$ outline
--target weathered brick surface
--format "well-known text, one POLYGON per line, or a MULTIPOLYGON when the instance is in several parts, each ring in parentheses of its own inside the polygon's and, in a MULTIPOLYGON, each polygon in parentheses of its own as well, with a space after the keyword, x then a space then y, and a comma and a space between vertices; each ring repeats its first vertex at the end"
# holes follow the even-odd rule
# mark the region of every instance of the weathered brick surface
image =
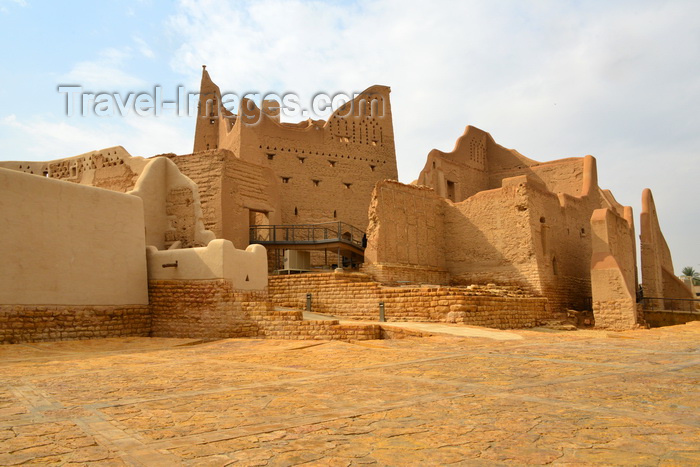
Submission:
POLYGON ((423 335, 415 332, 385 328, 372 324, 341 324, 334 320, 322 321, 304 320, 299 310, 274 310, 274 304, 299 308, 304 308, 307 292, 313 293, 313 310, 354 319, 377 320, 379 315, 378 302, 384 302, 387 321, 417 321, 462 323, 503 329, 535 326, 539 320, 550 318, 546 299, 526 296, 514 289, 479 287, 383 287, 364 274, 333 273, 270 277, 270 292, 236 291, 227 280, 175 281, 149 281, 149 306, 98 307, 78 306, 0 306, 0 342, 4 343, 128 336, 207 338, 254 337, 260 338, 326 340, 362 340, 423 335))
POLYGON ((151 281, 149 283, 149 301, 153 315, 152 336, 157 337, 223 338, 228 337, 254 337, 258 335, 258 326, 256 321, 251 315, 272 309, 264 292, 242 292, 234 290, 230 281, 222 280, 176 281, 151 281))
POLYGON ((222 280, 202 280, 200 281, 150 281, 149 285, 151 309, 153 313, 153 325, 152 336, 157 337, 222 338, 239 337, 251 337, 285 339, 363 340, 380 338, 380 330, 378 326, 370 325, 341 325, 336 321, 325 321, 303 320, 302 312, 297 310, 276 310, 265 292, 243 292, 234 290, 230 281, 222 280))
POLYGON ((437 268, 416 266, 404 265, 365 263, 360 271, 369 275, 374 279, 379 282, 386 285, 399 285, 403 283, 432 284, 448 284, 450 280, 449 272, 437 268))
POLYGON ((620 300, 593 301, 593 311, 595 318, 595 327, 614 330, 623 330, 635 328, 640 319, 635 317, 639 315, 638 307, 633 299, 618 299, 620 300))
POLYGON ((103 306, 0 305, 0 343, 34 342, 111 337, 148 337, 151 326, 151 315, 147 305, 103 306))
POLYGON ((696 312, 689 312, 665 310, 661 310, 657 311, 644 311, 644 321, 651 327, 657 327, 678 325, 694 321, 700 321, 700 313, 696 312))
POLYGON ((299 308, 306 307, 306 293, 312 293, 312 311, 351 319, 366 320, 377 320, 379 316, 379 303, 384 301, 386 321, 452 322, 506 329, 536 326, 539 321, 553 317, 547 307, 547 300, 540 297, 530 297, 513 288, 475 287, 385 287, 373 281, 365 274, 353 273, 328 273, 324 274, 307 274, 292 276, 271 276, 269 280, 270 300, 278 305, 299 308))

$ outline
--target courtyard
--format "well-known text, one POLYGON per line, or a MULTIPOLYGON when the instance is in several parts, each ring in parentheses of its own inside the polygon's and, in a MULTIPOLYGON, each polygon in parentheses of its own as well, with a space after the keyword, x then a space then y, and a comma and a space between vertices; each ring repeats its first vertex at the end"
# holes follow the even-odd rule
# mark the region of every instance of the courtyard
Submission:
POLYGON ((625 465, 700 465, 700 322, 680 326, 620 332, 585 330, 566 332, 531 330, 474 332, 470 337, 442 334, 429 337, 357 342, 232 339, 209 341, 155 338, 116 338, 0 346, 0 465, 31 463, 126 465, 424 465, 620 464, 625 465))

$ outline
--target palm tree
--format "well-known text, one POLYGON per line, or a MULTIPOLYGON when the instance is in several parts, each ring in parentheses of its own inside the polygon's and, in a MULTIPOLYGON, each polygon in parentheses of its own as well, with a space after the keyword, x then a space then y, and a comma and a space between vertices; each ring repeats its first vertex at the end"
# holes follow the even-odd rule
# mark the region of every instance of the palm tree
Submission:
POLYGON ((696 271, 693 267, 687 266, 682 269, 682 275, 686 276, 691 278, 694 285, 700 285, 700 272, 696 271))

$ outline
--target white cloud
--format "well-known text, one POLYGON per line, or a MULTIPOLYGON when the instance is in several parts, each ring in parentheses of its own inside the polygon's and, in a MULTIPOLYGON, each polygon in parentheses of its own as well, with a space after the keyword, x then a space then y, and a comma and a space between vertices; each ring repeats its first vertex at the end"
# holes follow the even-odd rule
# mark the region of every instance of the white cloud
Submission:
POLYGON ((155 54, 146 41, 141 38, 137 36, 134 36, 133 39, 137 46, 140 53, 145 57, 151 59, 155 58, 155 54))
POLYGON ((20 7, 24 7, 28 6, 28 4, 26 0, 0 0, 0 13, 5 14, 9 14, 10 12, 9 8, 5 5, 13 4, 20 7))
POLYGON ((83 61, 75 64, 69 72, 59 78, 60 84, 73 84, 80 85, 93 91, 111 91, 118 89, 143 87, 147 82, 124 71, 125 64, 131 57, 131 52, 129 48, 123 49, 109 48, 101 51, 97 59, 90 61, 83 61))
POLYGON ((191 120, 168 114, 157 117, 140 117, 136 115, 130 115, 126 117, 101 118, 95 117, 90 118, 76 117, 71 121, 61 120, 49 115, 20 119, 13 114, 0 119, 1 126, 12 129, 13 136, 6 153, 0 155, 0 160, 18 160, 12 153, 13 143, 23 155, 22 159, 43 161, 72 156, 93 150, 119 145, 123 146, 134 156, 150 157, 154 155, 168 152, 183 153, 191 152, 192 146, 192 137, 191 120))

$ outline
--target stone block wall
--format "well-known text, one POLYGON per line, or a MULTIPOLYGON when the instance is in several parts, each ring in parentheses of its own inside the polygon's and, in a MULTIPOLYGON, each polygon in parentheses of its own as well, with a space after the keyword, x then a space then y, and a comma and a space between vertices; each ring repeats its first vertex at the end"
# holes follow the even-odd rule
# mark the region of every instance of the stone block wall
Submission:
POLYGON ((379 303, 384 301, 386 321, 443 322, 453 322, 504 329, 533 327, 540 321, 552 318, 545 298, 527 296, 515 288, 463 287, 385 287, 371 280, 367 275, 358 273, 328 273, 324 274, 307 274, 292 276, 270 276, 269 281, 270 300, 277 305, 302 309, 306 306, 306 293, 312 293, 312 311, 350 319, 378 321, 379 315, 379 303))
POLYGON ((357 340, 380 339, 380 327, 371 325, 340 325, 337 320, 320 321, 312 320, 303 320, 302 312, 297 310, 275 310, 273 304, 269 302, 267 292, 246 292, 233 289, 231 282, 226 280, 202 280, 198 281, 149 281, 151 308, 153 314, 152 337, 223 338, 245 337, 262 338, 310 340, 357 340))
POLYGON ((602 328, 614 330, 624 330, 634 328, 641 320, 641 314, 634 299, 629 299, 622 298, 615 300, 610 299, 601 301, 593 300, 593 312, 596 324, 596 328, 602 328))
POLYGON ((258 324, 252 315, 258 315, 266 311, 271 311, 272 307, 267 301, 266 292, 243 292, 234 290, 230 281, 218 279, 214 280, 165 281, 167 280, 149 281, 149 300, 153 316, 152 325, 152 336, 157 337, 220 338, 231 337, 257 337, 259 333, 258 324))
POLYGON ((0 344, 26 342, 33 342, 112 337, 148 337, 151 329, 151 315, 148 305, 103 306, 27 305, 0 305, 0 344))
POLYGON ((660 310, 658 311, 644 311, 644 320, 652 328, 657 327, 679 325, 694 321, 700 321, 700 312, 694 312, 672 311, 660 310))
POLYGON ((381 264, 365 263, 360 270, 364 273, 370 275, 373 279, 386 285, 396 285, 404 283, 425 284, 448 284, 450 281, 449 273, 445 270, 435 268, 397 264, 381 264))

